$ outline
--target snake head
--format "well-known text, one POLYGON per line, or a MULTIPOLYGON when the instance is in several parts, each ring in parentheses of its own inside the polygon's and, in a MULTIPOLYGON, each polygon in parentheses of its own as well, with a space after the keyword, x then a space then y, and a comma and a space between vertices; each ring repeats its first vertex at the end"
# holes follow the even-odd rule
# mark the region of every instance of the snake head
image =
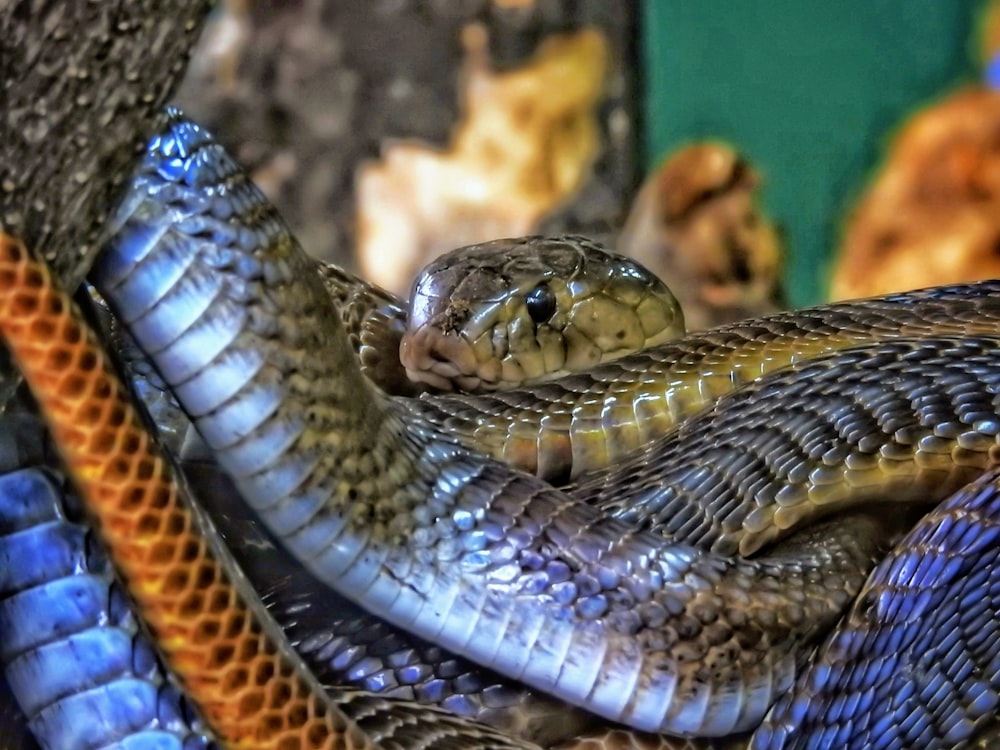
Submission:
POLYGON ((489 242, 457 249, 433 261, 415 281, 410 297, 409 326, 401 341, 400 358, 410 378, 445 390, 502 389, 575 372, 681 335, 684 330, 683 316, 675 297, 661 280, 633 260, 613 254, 586 238, 574 236, 533 236, 489 242))

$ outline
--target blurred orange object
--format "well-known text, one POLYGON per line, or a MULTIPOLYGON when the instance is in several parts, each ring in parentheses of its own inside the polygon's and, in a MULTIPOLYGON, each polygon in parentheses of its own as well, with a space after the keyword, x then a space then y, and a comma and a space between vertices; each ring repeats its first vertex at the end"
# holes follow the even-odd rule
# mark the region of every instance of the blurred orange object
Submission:
POLYGON ((357 179, 358 213, 358 258, 364 276, 390 290, 405 296, 416 272, 437 255, 453 248, 497 238, 532 234, 540 219, 568 199, 588 175, 601 143, 595 108, 602 94, 609 54, 606 39, 594 29, 546 38, 528 65, 510 72, 492 72, 487 58, 485 30, 473 25, 463 35, 468 57, 464 79, 464 114, 446 151, 407 141, 385 147, 382 160, 361 167, 357 179))
POLYGON ((1000 93, 981 87, 964 88, 916 114, 899 132, 878 175, 849 217, 832 279, 830 297, 835 300, 876 295, 926 286, 1000 277, 1000 93))
POLYGON ((760 180, 754 170, 734 149, 724 143, 710 142, 689 145, 672 154, 647 180, 637 196, 617 246, 617 251, 638 260, 666 282, 681 304, 689 330, 698 330, 781 309, 780 279, 782 270, 781 242, 775 226, 759 210, 757 195, 760 180))

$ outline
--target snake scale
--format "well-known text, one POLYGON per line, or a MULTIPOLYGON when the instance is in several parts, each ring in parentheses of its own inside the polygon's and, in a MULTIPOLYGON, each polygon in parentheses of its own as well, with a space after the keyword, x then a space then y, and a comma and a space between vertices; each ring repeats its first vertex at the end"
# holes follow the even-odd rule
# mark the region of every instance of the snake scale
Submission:
MULTIPOLYGON (((947 537, 951 527, 948 522, 949 517, 947 513, 940 517, 931 517, 923 523, 931 531, 927 533, 936 534, 943 539, 947 537)), ((988 288, 980 290, 974 288, 970 290, 951 290, 952 295, 959 308, 961 305, 960 299, 963 295, 972 297, 974 301, 967 309, 975 309, 980 303, 974 299, 981 296, 988 299, 990 293, 988 288)), ((925 580, 932 583, 938 579, 944 580, 948 577, 943 575, 942 570, 932 566, 930 570, 922 571, 921 575, 914 574, 908 581, 919 589, 921 583, 925 580)), ((900 720, 910 728, 918 731, 921 724, 921 720, 914 720, 911 715, 906 715, 900 720)), ((962 401, 963 393, 960 388, 958 391, 951 391, 955 397, 953 400, 953 411, 962 411, 961 407, 962 401)), ((970 737, 976 733, 977 729, 988 730, 992 727, 985 722, 981 721, 974 725, 965 736, 970 737)), ((981 576, 973 581, 977 586, 971 590, 976 591, 986 585, 985 592, 990 590, 988 584, 983 584, 982 574, 978 574, 981 576)), ((947 298, 950 290, 945 290, 944 295, 945 299, 941 305, 941 310, 946 313, 952 305, 947 298)), ((988 746, 990 739, 990 735, 981 732, 978 741, 981 746, 988 746)), ((979 535, 976 524, 974 522, 973 525, 967 529, 967 533, 972 535, 974 538, 979 535)), ((64 232, 62 237, 59 238, 62 243, 72 242, 70 232, 64 232)), ((990 493, 990 486, 995 490, 995 476, 992 480, 993 484, 989 485, 983 490, 984 496, 988 497, 990 493)), ((983 636, 983 641, 979 644, 984 646, 988 652, 990 645, 990 640, 988 636, 983 636)), ((945 435, 945 439, 949 439, 960 440, 963 433, 959 432, 956 435, 945 435)), ((979 521, 982 528, 988 528, 987 517, 980 517, 979 521)), ((857 332, 859 337, 854 340, 863 340, 865 336, 864 326, 857 332)), ((844 715, 845 708, 842 705, 840 709, 833 709, 832 713, 839 715, 844 715)), ((940 701, 932 701, 927 704, 927 707, 940 707, 940 701), (933 702, 934 706, 930 706, 933 702)), ((960 674, 952 683, 960 686, 963 678, 960 674)), ((29 163, 34 157, 29 154, 24 160, 29 163)), ((936 695, 940 695, 947 692, 946 690, 938 689, 936 695)), ((954 740, 957 734, 953 731, 948 737, 954 740)), ((957 703, 958 706, 965 706, 960 697, 957 703)), ((987 693, 980 693, 979 701, 983 701, 982 695, 988 695, 988 690, 987 693)), ((981 538, 989 539, 988 533, 983 533, 981 538)), ((790 330, 794 331, 794 319, 791 324, 790 330)), ((961 556, 961 550, 956 553, 956 559, 961 556)), ((896 717, 887 725, 891 726, 893 722, 900 717, 896 717)), ((879 655, 880 651, 876 648, 874 656, 879 655)), ((969 551, 973 556, 977 550, 973 549, 969 551)), ((985 593, 982 599, 989 601, 988 597, 985 593)), ((886 726, 878 726, 877 729, 884 730, 886 726)), ((930 301, 933 301, 934 294, 930 294, 930 301)), ((943 572, 950 574, 951 572, 946 568, 943 572)), ((164 71, 170 67, 169 64, 164 66, 164 71)), ((989 561, 987 557, 987 566, 984 570, 988 570, 989 561)), ((136 46, 145 53, 146 49, 136 46)), ((989 509, 988 504, 985 509, 988 514, 989 509)), ((988 711, 990 707, 986 706, 984 710, 988 711)), ((926 735, 912 735, 915 736, 926 737, 926 735)), ((964 446, 959 445, 958 447, 964 450, 964 446)), ((971 514, 968 518, 975 520, 971 514)), ((830 726, 835 725, 836 721, 833 721, 830 726)), ((974 703, 971 708, 977 708, 974 703)), ((959 533, 959 540, 963 536, 959 533)), ((905 699, 900 702, 906 704, 905 699)), ((155 54, 152 57, 155 63, 155 54)), ((959 498, 960 501, 968 498, 959 498)), ((862 627, 862 634, 863 636, 864 627, 862 627)), ((827 746, 821 744, 815 746, 827 746)), ((9 143, 11 141, 7 140, 5 142, 9 143)), ((988 712, 985 716, 989 717, 988 712)), ((909 567, 904 565, 903 568, 909 567)), ((984 707, 978 706, 979 709, 984 707)), ((970 351, 966 348, 966 352, 970 351)), ((832 712, 828 710, 828 714, 832 712)))

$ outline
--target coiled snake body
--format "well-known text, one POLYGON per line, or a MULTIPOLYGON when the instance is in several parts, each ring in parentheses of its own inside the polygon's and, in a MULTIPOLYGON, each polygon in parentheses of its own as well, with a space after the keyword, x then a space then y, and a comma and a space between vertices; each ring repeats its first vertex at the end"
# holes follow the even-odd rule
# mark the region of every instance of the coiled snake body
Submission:
MULTIPOLYGON (((995 525, 998 477, 993 474, 922 521, 903 549, 877 571, 846 626, 800 680, 798 698, 785 705, 784 718, 762 729, 753 740, 759 747, 797 743, 819 746, 944 747, 975 742, 982 747, 996 745, 996 594, 995 525), (908 653, 910 667, 901 684, 884 679, 886 664, 908 653), (863 659, 853 676, 846 664, 853 655, 863 659), (942 592, 956 592, 958 605, 941 598, 942 592), (886 621, 902 627, 880 631, 875 627, 886 621)), ((168 94, 168 83, 184 69, 180 61, 207 3, 191 3, 173 7, 127 3, 78 6, 16 3, 2 14, 14 54, 5 81, 9 98, 4 118, 5 169, 11 177, 3 190, 4 226, 35 244, 64 271, 79 275, 90 256, 87 246, 129 159, 126 144, 150 123, 149 111, 168 94)), ((923 435, 928 448, 951 446, 958 462, 983 459, 976 435, 989 433, 989 413, 981 399, 993 386, 958 380, 914 395, 907 408, 916 413, 932 402, 931 412, 944 417, 942 434, 923 435), (969 415, 981 415, 964 429, 969 415)), ((452 746, 426 715, 406 728, 407 708, 367 715, 376 723, 401 729, 402 746, 430 746, 434 738, 452 746)), ((989 286, 946 290, 937 311, 950 321, 950 311, 990 306, 994 294, 989 286)), ((566 460, 580 455, 563 440, 535 440, 518 430, 518 454, 528 456, 551 444, 564 447, 562 457, 551 464, 559 475, 579 470, 566 460)), ((880 453, 881 440, 862 441, 869 433, 847 408, 844 419, 830 418, 868 454, 880 453)), ((607 421, 624 436, 637 433, 616 419, 628 389, 618 398, 603 403, 607 421)), ((906 422, 900 414, 869 403, 869 418, 881 428, 906 422)), ((853 323, 846 320, 854 341, 865 342, 873 331, 863 305, 853 323)), ((586 391, 550 383, 546 390, 571 405, 587 401, 586 391)), ((261 324, 274 312, 255 294, 245 297, 261 324)), ((459 743, 474 743, 484 735, 458 721, 459 743)), ((73 362, 36 362, 41 371, 74 372, 73 362)), ((771 320, 747 329, 749 338, 773 336, 771 320)), ((711 396, 733 384, 723 365, 711 396)), ((784 324, 792 342, 801 342, 795 316, 784 324)), ((102 724, 111 716, 83 713, 75 714, 102 724)), ((636 379, 643 380, 641 358, 632 361, 636 379)), ((924 297, 917 318, 936 304, 924 297)), ((693 401, 684 397, 675 408, 683 412, 693 401)), ((825 329, 825 310, 812 317, 825 329)), ((713 351, 712 343, 700 338, 703 351, 713 351)), ((780 463, 786 469, 795 462, 786 455, 780 463)), ((242 235, 252 246, 258 239, 252 233, 242 235)), ((694 355, 703 365, 714 358, 694 355)), ((517 397, 530 407, 532 396, 517 397)), ((753 342, 728 347, 735 352, 753 342)), ((752 481, 744 471, 736 481, 752 481)), ((892 312, 884 319, 894 328, 892 312)), ((757 367, 751 355, 748 372, 757 367)), ((779 382, 773 397, 782 397, 779 382)))
MULTIPOLYGON (((820 632, 855 591, 879 541, 856 530, 838 541, 822 543, 818 532, 757 560, 741 560, 676 541, 686 530, 670 529, 673 540, 664 539, 662 525, 609 514, 627 491, 621 484, 605 495, 592 489, 594 505, 484 460, 426 418, 434 408, 385 399, 360 376, 320 284, 275 216, 256 212, 254 254, 240 255, 246 236, 230 234, 210 205, 176 237, 146 222, 138 209, 127 218, 122 240, 97 271, 98 285, 159 367, 242 492, 276 535, 319 577, 381 616, 519 679, 608 716, 643 728, 686 733, 723 734, 753 727, 775 695, 787 688, 805 652, 796 639, 820 632), (211 328, 225 347, 205 350, 202 335, 211 328)), ((776 373, 735 394, 716 410, 759 420, 741 460, 714 459, 719 475, 695 465, 687 482, 659 482, 653 466, 637 491, 643 502, 660 511, 686 492, 688 499, 711 484, 721 510, 752 496, 752 511, 723 512, 713 544, 753 549, 813 514, 797 491, 760 491, 769 474, 804 487, 807 500, 838 471, 868 489, 885 461, 895 461, 896 484, 939 496, 948 490, 916 484, 945 470, 957 483, 987 463, 995 449, 996 339, 911 336, 938 309, 954 312, 945 330, 956 335, 990 330, 995 298, 984 287, 947 290, 813 314, 820 324, 806 354, 879 338, 895 339, 813 359, 807 374, 856 372, 859 389, 844 400, 832 375, 813 389, 796 370, 776 373), (920 373, 887 389, 885 371, 920 373), (955 472, 925 458, 950 453, 955 472), (881 331, 867 323, 881 314, 894 325, 881 331), (806 405, 789 417, 789 403, 806 405)), ((707 362, 743 356, 737 328, 680 345, 681 354, 707 362)), ((201 134, 181 128, 172 135, 170 155, 195 162, 206 143, 201 134)), ((652 353, 598 370, 588 392, 615 391, 606 374, 616 368, 627 373, 652 353)), ((793 316, 775 321, 777 348, 804 335, 793 316)), ((839 506, 867 498, 863 490, 833 493, 839 506)), ((679 416, 697 403, 660 396, 679 416)), ((573 388, 558 380, 533 392, 567 393, 573 388)), ((744 371, 762 368, 760 352, 753 352, 744 371)), ((224 190, 238 193, 241 184, 229 174, 224 190)), ((705 431, 708 417, 685 429, 705 431)), ((700 398, 712 396, 709 378, 700 398)))

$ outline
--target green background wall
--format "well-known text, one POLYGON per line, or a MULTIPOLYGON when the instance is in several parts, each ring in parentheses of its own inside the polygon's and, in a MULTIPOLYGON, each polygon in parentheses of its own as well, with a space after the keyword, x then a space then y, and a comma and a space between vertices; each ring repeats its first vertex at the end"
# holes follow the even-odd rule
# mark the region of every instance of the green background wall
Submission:
POLYGON ((785 229, 789 257, 786 275, 789 302, 797 307, 824 299, 830 261, 844 212, 864 185, 889 135, 914 107, 931 101, 958 84, 975 78, 974 25, 980 4, 971 0, 840 0, 834 3, 804 0, 647 0, 643 6, 645 165, 651 170, 669 151, 690 140, 711 137, 727 140, 743 151, 764 175, 765 206, 785 229))

